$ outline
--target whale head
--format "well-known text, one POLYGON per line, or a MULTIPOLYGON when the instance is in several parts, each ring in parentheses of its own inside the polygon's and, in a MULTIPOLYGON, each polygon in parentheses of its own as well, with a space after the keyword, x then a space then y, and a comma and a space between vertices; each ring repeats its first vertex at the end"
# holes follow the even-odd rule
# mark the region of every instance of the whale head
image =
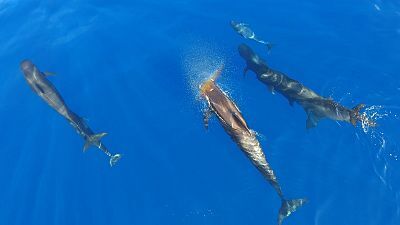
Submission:
POLYGON ((246 59, 247 60, 251 59, 255 57, 255 55, 253 51, 248 45, 244 44, 240 44, 238 48, 239 53, 241 56, 242 57, 246 59))
POLYGON ((20 63, 20 67, 23 72, 32 72, 35 66, 34 65, 30 60, 24 60, 20 63))
POLYGON ((269 71, 269 69, 267 65, 262 58, 259 57, 248 45, 244 44, 240 44, 238 48, 239 53, 241 57, 245 60, 248 68, 249 69, 253 70, 257 75, 265 73, 269 71))
POLYGON ((238 24, 238 23, 232 20, 231 19, 230 23, 233 28, 236 28, 238 24))
POLYGON ((20 63, 20 67, 23 73, 26 78, 30 78, 35 72, 37 72, 36 66, 29 60, 24 60, 20 63))
POLYGON ((209 79, 204 82, 199 86, 201 95, 204 96, 209 92, 213 90, 215 85, 215 81, 221 74, 224 66, 223 65, 215 71, 209 79))

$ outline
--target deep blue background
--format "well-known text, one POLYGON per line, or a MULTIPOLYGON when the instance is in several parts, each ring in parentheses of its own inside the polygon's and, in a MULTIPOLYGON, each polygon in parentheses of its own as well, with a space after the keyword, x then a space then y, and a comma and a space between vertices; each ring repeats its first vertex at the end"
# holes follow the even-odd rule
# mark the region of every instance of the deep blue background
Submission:
POLYGON ((139 225, 156 224, 242 224, 250 225, 275 224, 280 203, 276 194, 224 132, 215 118, 211 120, 209 130, 205 131, 202 123, 201 104, 196 98, 196 86, 204 75, 210 73, 223 61, 227 67, 219 83, 236 100, 251 128, 259 133, 262 146, 279 179, 285 193, 290 197, 306 197, 311 201, 286 220, 284 224, 325 225, 393 225, 400 224, 400 140, 400 122, 397 117, 400 112, 400 5, 396 0, 382 1, 339 0, 325 3, 319 0, 177 1, 143 0, 139 1, 58 1, 0 0, 0 199, 0 225, 54 224, 139 225), (252 73, 244 79, 242 75, 244 64, 236 50, 241 41, 249 44, 274 68, 286 73, 325 96, 331 96, 350 108, 361 102, 380 107, 368 111, 382 116, 378 128, 364 132, 362 128, 326 120, 322 121, 316 129, 305 131, 306 115, 299 106, 291 107, 281 95, 271 95, 252 73), (107 157, 95 148, 82 154, 83 142, 66 121, 51 109, 29 89, 19 69, 19 62, 28 57, 42 70, 57 73, 51 79, 73 111, 88 119, 92 130, 109 132, 104 142, 112 152, 121 152, 124 156, 115 168, 109 168, 107 157), (264 47, 243 39, 228 26, 231 19, 249 23, 259 36, 276 44, 269 56, 264 47))

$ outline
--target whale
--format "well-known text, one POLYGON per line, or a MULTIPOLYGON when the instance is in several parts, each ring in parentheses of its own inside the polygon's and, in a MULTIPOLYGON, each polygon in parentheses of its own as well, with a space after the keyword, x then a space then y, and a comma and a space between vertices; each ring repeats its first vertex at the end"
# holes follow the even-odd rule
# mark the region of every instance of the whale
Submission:
POLYGON ((231 27, 241 36, 246 39, 252 40, 261 44, 265 45, 267 48, 267 49, 269 53, 273 46, 270 42, 269 42, 259 39, 251 28, 249 24, 236 22, 232 20, 230 23, 231 27))
POLYGON ((278 215, 278 225, 281 225, 284 219, 290 215, 300 207, 307 202, 306 198, 287 200, 283 193, 275 173, 267 160, 265 155, 257 138, 256 132, 250 129, 242 115, 242 114, 235 102, 215 83, 216 79, 221 75, 223 66, 221 67, 207 80, 200 85, 200 93, 202 97, 206 102, 207 108, 204 112, 204 116, 203 118, 205 127, 208 128, 208 121, 212 115, 216 115, 220 123, 226 132, 263 176, 271 185, 281 200, 281 206, 278 215))
POLYGON ((52 108, 59 114, 65 118, 73 127, 80 136, 82 136, 85 142, 83 149, 84 153, 90 146, 95 146, 104 152, 110 158, 109 162, 110 166, 114 166, 118 161, 121 157, 121 154, 111 154, 101 140, 107 133, 94 133, 87 124, 84 119, 79 116, 70 109, 67 105, 59 92, 56 88, 47 78, 54 74, 46 72, 41 72, 36 65, 35 65, 29 60, 24 60, 20 63, 20 67, 23 73, 25 79, 33 91, 35 93, 39 96, 52 108))
POLYGON ((359 121, 365 126, 374 127, 378 124, 365 114, 359 112, 367 105, 363 104, 359 104, 352 108, 348 108, 330 98, 323 97, 296 80, 279 71, 270 68, 262 58, 258 55, 246 44, 241 44, 238 48, 239 54, 246 61, 246 66, 243 72, 244 76, 249 70, 256 74, 258 80, 265 84, 270 92, 273 94, 278 93, 284 96, 292 107, 295 103, 299 104, 305 111, 307 115, 306 128, 308 129, 316 127, 321 119, 327 118, 336 121, 341 121, 349 123, 356 126, 359 121))

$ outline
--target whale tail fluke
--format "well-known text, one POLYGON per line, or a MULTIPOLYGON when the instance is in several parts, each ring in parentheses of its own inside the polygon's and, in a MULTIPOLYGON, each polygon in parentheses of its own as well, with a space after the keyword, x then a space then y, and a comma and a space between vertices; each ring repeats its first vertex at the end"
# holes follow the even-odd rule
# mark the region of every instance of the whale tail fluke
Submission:
POLYGON ((281 207, 279 211, 278 220, 278 225, 281 225, 284 219, 291 215, 294 212, 300 207, 306 203, 307 201, 307 199, 303 198, 304 199, 300 199, 288 200, 282 199, 282 203, 281 207))
POLYGON ((111 156, 110 155, 110 160, 109 162, 111 167, 113 166, 121 159, 122 155, 120 154, 116 154, 111 156))
POLYGON ((94 134, 90 136, 89 135, 86 139, 86 141, 84 145, 83 151, 86 152, 88 148, 92 145, 98 147, 99 147, 100 140, 106 135, 108 134, 106 133, 100 133, 98 134, 94 134))

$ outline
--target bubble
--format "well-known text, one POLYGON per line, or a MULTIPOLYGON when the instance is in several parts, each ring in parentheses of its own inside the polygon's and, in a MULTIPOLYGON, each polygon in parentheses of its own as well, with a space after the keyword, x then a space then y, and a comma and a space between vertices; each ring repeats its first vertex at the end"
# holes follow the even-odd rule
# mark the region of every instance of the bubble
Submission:
POLYGON ((189 46, 182 50, 182 66, 185 82, 187 86, 188 95, 191 96, 191 101, 194 106, 198 108, 198 110, 203 111, 208 108, 206 103, 200 94, 200 90, 199 88, 202 83, 210 78, 215 71, 223 66, 224 68, 221 76, 218 80, 218 84, 225 93, 230 97, 231 93, 233 92, 231 88, 233 85, 229 83, 228 74, 237 70, 227 62, 231 61, 224 50, 216 46, 209 42, 196 40, 192 42, 189 46))
MULTIPOLYGON (((386 110, 383 106, 378 105, 374 105, 364 109, 364 112, 362 113, 362 117, 368 118, 373 121, 377 122, 377 121, 390 116, 391 112, 386 110)), ((374 132, 375 129, 372 129, 372 127, 370 127, 368 123, 370 121, 366 120, 362 120, 361 122, 363 131, 367 134, 369 133, 373 136, 377 135, 374 132)))
POLYGON ((393 190, 393 184, 392 182, 396 166, 395 164, 398 160, 399 143, 397 141, 397 135, 390 132, 385 125, 384 121, 392 123, 398 119, 398 115, 392 112, 391 109, 396 109, 396 107, 390 106, 375 105, 364 109, 363 115, 377 122, 378 126, 376 127, 369 127, 366 123, 362 123, 362 133, 359 134, 365 138, 362 142, 365 146, 365 148, 371 155, 373 162, 373 168, 376 175, 385 187, 390 190, 393 190))
POLYGON ((199 99, 199 87, 201 83, 208 79, 215 70, 223 65, 225 61, 223 55, 218 52, 217 48, 213 47, 207 43, 198 43, 193 45, 184 52, 182 61, 183 65, 184 74, 189 90, 191 94, 195 99, 199 99))

